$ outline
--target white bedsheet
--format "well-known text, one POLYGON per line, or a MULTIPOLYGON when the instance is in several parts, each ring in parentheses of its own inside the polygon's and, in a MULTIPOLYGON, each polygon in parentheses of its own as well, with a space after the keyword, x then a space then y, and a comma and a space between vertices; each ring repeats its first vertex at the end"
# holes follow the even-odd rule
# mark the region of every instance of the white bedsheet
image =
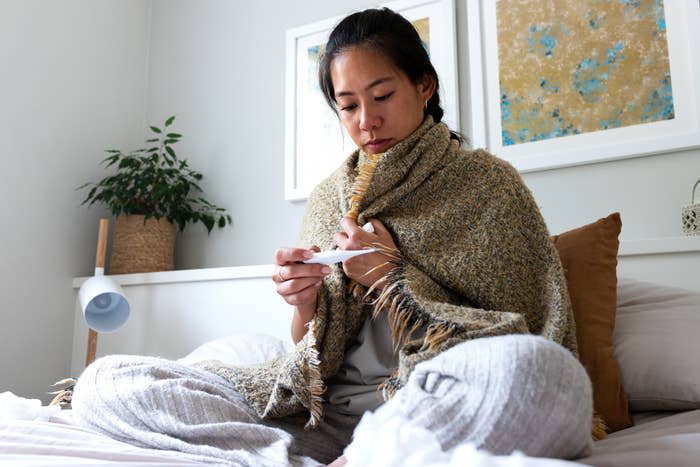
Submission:
POLYGON ((178 452, 138 448, 112 439, 101 434, 70 424, 70 411, 64 411, 57 416, 53 417, 48 421, 30 420, 0 420, 0 466, 24 467, 53 466, 87 466, 116 465, 130 467, 142 467, 149 466, 198 467, 210 465, 178 452))
MULTIPOLYGON (((133 467, 144 467, 148 466, 199 467, 211 464, 179 452, 138 448, 112 439, 103 435, 71 424, 71 411, 67 410, 47 421, 33 420, 0 420, 0 466, 25 467, 54 466, 90 466, 113 465, 133 467)), ((378 462, 366 463, 367 458, 354 460, 350 465, 361 466, 403 466, 438 467, 456 466, 467 467, 566 467, 579 464, 556 460, 529 458, 519 454, 508 456, 493 456, 484 451, 478 451, 469 446, 456 450, 452 455, 442 455, 436 440, 433 446, 425 441, 425 433, 409 432, 384 433, 383 442, 393 442, 382 446, 385 453, 366 451, 378 462), (387 457, 387 449, 393 451, 395 455, 387 457)), ((357 447, 364 450, 367 446, 357 447)))
MULTIPOLYGON (((116 465, 132 467, 160 466, 189 467, 211 465, 192 456, 188 456, 179 452, 138 448, 112 439, 100 434, 72 425, 70 411, 63 411, 48 421, 0 420, 0 466, 24 467, 53 466, 89 466, 116 465)), ((577 460, 576 463, 606 467, 698 466, 700 457, 700 409, 671 415, 649 421, 611 435, 608 439, 595 443, 592 456, 577 460)), ((545 464, 538 464, 536 459, 513 456, 489 457, 486 453, 467 450, 463 452, 467 461, 451 465, 501 467, 539 465, 573 465, 563 461, 539 460, 545 464)), ((414 441, 406 444, 400 433, 385 434, 385 448, 389 448, 392 443, 401 443, 403 448, 389 451, 406 455, 422 447, 414 441)), ((448 456, 432 457, 433 465, 447 465, 456 460, 448 456)), ((407 465, 393 463, 397 458, 385 458, 392 465, 407 465)))
POLYGON ((700 410, 674 413, 658 418, 662 414, 652 414, 637 419, 638 425, 612 434, 606 439, 595 443, 592 456, 577 461, 600 467, 654 467, 663 466, 686 467, 697 467, 700 463, 700 410))

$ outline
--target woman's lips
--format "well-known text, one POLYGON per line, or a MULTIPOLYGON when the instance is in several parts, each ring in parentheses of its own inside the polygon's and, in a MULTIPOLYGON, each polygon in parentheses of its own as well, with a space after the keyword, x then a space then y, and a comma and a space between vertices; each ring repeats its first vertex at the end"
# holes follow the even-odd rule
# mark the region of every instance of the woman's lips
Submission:
POLYGON ((376 154, 381 152, 391 144, 391 138, 387 138, 385 139, 376 139, 369 142, 365 146, 368 153, 376 154))

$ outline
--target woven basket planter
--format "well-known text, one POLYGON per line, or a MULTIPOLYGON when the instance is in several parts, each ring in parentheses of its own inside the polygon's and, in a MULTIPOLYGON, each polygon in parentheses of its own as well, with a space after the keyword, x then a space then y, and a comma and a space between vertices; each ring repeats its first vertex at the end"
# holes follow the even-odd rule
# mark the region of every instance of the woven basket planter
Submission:
POLYGON ((111 258, 109 274, 119 274, 145 272, 165 271, 174 269, 174 251, 176 228, 174 224, 164 219, 156 220, 150 217, 144 224, 144 215, 129 215, 127 216, 117 216, 111 250, 111 258))
POLYGON ((696 202, 695 197, 696 190, 700 182, 698 179, 693 188, 691 198, 691 204, 687 205, 682 208, 682 227, 683 233, 687 236, 700 236, 700 201, 696 202))

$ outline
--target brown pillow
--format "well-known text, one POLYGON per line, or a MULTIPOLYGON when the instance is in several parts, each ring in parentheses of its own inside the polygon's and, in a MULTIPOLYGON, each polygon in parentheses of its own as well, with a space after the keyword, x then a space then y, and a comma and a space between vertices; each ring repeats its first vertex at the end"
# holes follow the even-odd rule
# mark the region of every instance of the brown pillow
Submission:
POLYGON ((620 366, 614 356, 613 336, 615 323, 617 283, 616 268, 619 243, 618 236, 621 230, 621 220, 618 212, 595 222, 552 237, 563 265, 573 309, 580 361, 586 369, 592 382, 594 398, 594 409, 602 416, 610 433, 633 425, 628 410, 628 397, 622 385, 620 366))

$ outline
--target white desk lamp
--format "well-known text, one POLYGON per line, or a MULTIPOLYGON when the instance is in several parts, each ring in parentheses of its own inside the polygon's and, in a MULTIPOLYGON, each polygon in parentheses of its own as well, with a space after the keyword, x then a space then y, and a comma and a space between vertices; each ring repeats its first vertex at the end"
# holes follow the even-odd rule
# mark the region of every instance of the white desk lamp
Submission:
POLYGON ((90 328, 88 338, 86 361, 86 366, 94 361, 96 354, 98 332, 103 333, 110 333, 116 331, 125 324, 129 317, 130 311, 130 306, 120 286, 110 278, 104 275, 104 269, 107 239, 109 223, 108 219, 100 219, 95 266, 95 275, 83 283, 79 291, 79 300, 84 319, 90 328))

